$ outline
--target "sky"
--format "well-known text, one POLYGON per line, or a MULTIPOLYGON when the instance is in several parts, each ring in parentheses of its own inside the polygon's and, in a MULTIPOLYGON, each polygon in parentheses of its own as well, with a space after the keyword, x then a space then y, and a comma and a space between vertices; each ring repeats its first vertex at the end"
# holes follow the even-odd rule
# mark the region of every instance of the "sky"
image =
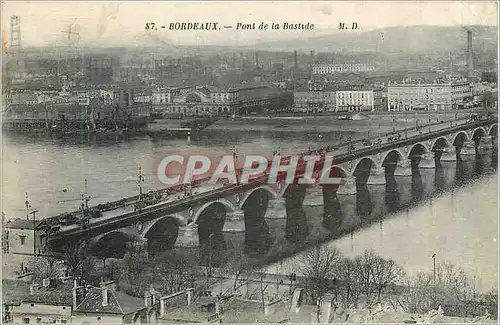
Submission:
POLYGON ((179 45, 249 45, 264 41, 289 38, 315 36, 338 32, 353 33, 379 28, 415 25, 483 25, 498 26, 498 8, 496 2, 490 1, 401 2, 383 2, 379 1, 357 2, 290 2, 286 1, 248 2, 131 2, 93 2, 33 1, 29 2, 15 1, 3 1, 2 6, 2 29, 10 31, 9 16, 18 15, 21 19, 21 38, 23 46, 40 46, 63 42, 70 24, 80 34, 72 39, 83 45, 90 44, 124 45, 136 42, 149 36, 179 45), (217 22, 220 26, 229 25, 234 26, 238 23, 280 23, 314 23, 314 30, 305 31, 247 30, 225 29, 201 32, 189 31, 169 31, 168 26, 171 22, 217 22), (358 24, 360 30, 338 31, 339 22, 344 22, 349 26, 353 21, 358 24), (154 22, 158 25, 167 25, 166 29, 159 29, 155 31, 145 31, 146 22, 154 22))

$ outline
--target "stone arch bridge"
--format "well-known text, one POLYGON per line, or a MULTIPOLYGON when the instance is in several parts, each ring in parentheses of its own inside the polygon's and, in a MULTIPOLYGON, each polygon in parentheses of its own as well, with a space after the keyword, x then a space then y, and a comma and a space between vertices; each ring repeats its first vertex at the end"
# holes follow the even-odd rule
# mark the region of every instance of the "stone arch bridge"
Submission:
MULTIPOLYGON (((121 243, 134 242, 147 247, 150 253, 176 247, 197 247, 204 242, 211 242, 216 237, 224 233, 238 233, 245 238, 245 245, 250 247, 250 251, 262 252, 269 241, 269 232, 265 224, 266 212, 270 204, 284 206, 282 218, 286 218, 286 238, 291 242, 298 242, 304 239, 309 233, 305 214, 302 207, 307 187, 314 186, 309 184, 268 184, 264 181, 257 181, 246 184, 234 184, 174 201, 92 223, 85 228, 81 228, 76 225, 61 228, 56 234, 47 232, 48 242, 47 248, 56 247, 63 241, 85 238, 95 252, 121 258, 127 249, 125 244, 120 247, 111 247, 111 243, 121 243)), ((335 165, 327 171, 331 177, 342 177, 340 185, 323 185, 324 219, 329 225, 338 226, 342 220, 331 220, 332 213, 327 203, 337 195, 356 195, 356 183, 379 184, 384 186, 386 175, 411 176, 414 168, 434 168, 436 161, 455 161, 458 156, 475 155, 478 150, 490 150, 497 142, 498 127, 497 120, 488 119, 445 126, 429 126, 428 130, 423 129, 400 132, 396 139, 389 139, 387 135, 378 145, 363 145, 350 150, 341 147, 329 154, 334 156, 335 165)), ((315 179, 323 176, 319 170, 314 172, 315 179)))

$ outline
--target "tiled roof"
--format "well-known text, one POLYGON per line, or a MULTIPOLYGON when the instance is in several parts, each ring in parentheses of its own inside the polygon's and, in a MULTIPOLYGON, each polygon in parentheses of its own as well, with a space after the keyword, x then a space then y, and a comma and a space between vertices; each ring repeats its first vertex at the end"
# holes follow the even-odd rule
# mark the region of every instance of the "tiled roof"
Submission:
POLYGON ((38 287, 33 295, 29 295, 24 298, 23 301, 28 302, 38 302, 50 304, 64 305, 71 306, 72 304, 72 282, 66 282, 68 283, 60 284, 56 288, 50 287, 38 287))
POLYGON ((2 303, 9 305, 16 304, 20 304, 25 296, 29 295, 30 287, 29 283, 22 281, 16 280, 2 279, 2 303))
POLYGON ((55 287, 38 287, 33 294, 30 294, 30 284, 26 282, 15 280, 10 280, 4 279, 2 282, 2 299, 4 304, 18 304, 22 302, 37 302, 47 304, 72 306, 72 283, 68 283, 60 284, 55 287))
POLYGON ((89 290, 81 304, 77 307, 76 311, 81 312, 95 312, 124 315, 138 310, 144 307, 144 300, 124 294, 108 288, 108 306, 102 306, 102 289, 94 287, 89 290))

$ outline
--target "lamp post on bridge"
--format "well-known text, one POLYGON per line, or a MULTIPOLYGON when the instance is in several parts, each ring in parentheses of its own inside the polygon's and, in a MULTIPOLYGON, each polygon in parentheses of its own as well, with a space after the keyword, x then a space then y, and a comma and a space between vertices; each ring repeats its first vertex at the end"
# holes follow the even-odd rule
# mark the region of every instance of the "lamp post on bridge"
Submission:
POLYGON ((144 183, 144 178, 142 174, 142 169, 140 166, 139 168, 138 184, 139 190, 139 202, 143 201, 142 200, 142 183, 144 183))
POLYGON ((433 260, 433 279, 435 285, 436 283, 436 255, 435 252, 432 256, 433 260))
POLYGON ((39 210, 35 210, 29 213, 33 215, 33 236, 34 234, 33 243, 33 255, 35 256, 37 255, 36 250, 36 213, 40 211, 39 210))

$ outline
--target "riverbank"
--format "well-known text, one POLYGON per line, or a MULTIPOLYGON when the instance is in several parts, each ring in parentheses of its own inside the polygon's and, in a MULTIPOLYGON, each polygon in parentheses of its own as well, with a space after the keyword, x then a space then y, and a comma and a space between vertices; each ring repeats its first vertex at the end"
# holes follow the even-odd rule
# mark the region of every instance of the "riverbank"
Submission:
POLYGON ((468 111, 436 112, 407 112, 389 113, 391 112, 363 113, 359 115, 365 119, 355 120, 338 119, 343 115, 299 116, 258 116, 240 117, 233 119, 222 119, 206 128, 205 131, 249 131, 272 132, 290 133, 313 132, 323 133, 344 131, 349 132, 357 132, 384 133, 391 132, 393 128, 400 129, 415 127, 418 121, 419 125, 424 125, 428 123, 430 118, 432 123, 439 121, 447 121, 457 119, 464 119, 469 118, 472 112, 468 111))

